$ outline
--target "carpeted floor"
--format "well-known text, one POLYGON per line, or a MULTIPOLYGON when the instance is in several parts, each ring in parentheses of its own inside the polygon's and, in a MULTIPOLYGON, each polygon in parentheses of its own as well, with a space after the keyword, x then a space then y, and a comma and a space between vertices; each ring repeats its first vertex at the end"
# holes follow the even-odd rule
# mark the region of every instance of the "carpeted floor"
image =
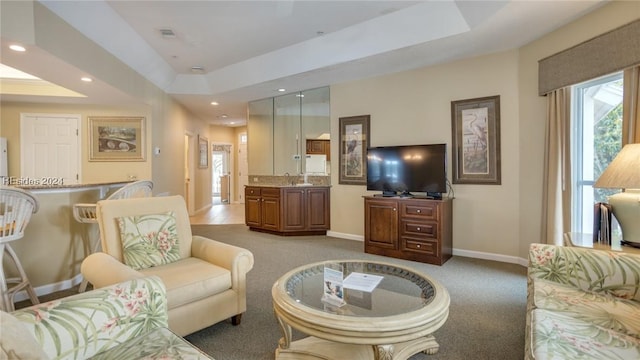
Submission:
POLYGON ((415 354, 410 360, 433 359, 461 360, 466 359, 519 359, 523 358, 526 299, 526 268, 518 265, 455 256, 442 266, 431 265, 365 254, 362 242, 319 236, 283 237, 249 231, 245 225, 193 225, 193 233, 246 248, 253 252, 255 259, 254 269, 248 274, 248 308, 239 326, 232 326, 229 321, 220 323, 187 336, 188 340, 218 360, 252 360, 273 359, 275 349, 281 334, 272 310, 271 295, 271 286, 281 275, 295 267, 312 262, 333 259, 377 259, 412 267, 431 276, 442 283, 450 293, 451 301, 449 319, 434 335, 441 346, 436 355, 415 354))

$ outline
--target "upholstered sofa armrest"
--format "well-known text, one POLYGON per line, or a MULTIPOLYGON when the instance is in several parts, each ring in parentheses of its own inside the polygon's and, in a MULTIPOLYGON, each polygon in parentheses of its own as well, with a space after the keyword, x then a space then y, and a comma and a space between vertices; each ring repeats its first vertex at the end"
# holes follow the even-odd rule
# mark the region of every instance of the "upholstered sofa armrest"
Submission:
POLYGON ((81 272, 84 278, 92 284, 94 288, 100 288, 129 280, 143 278, 145 275, 122 263, 113 257, 105 253, 99 252, 90 255, 84 259, 81 265, 81 272))
POLYGON ((254 259, 253 255, 249 250, 200 236, 193 236, 192 249, 192 256, 216 265, 227 269, 231 271, 232 281, 232 287, 236 289, 241 286, 244 287, 246 275, 253 267, 254 263, 254 259))
POLYGON ((634 254, 575 247, 569 247, 544 244, 531 244, 529 251, 529 259, 528 274, 529 282, 536 278, 540 278, 576 287, 587 291, 604 292, 617 297, 640 300, 640 255, 634 254))
POLYGON ((37 341, 48 356, 53 359, 83 359, 88 358, 137 336, 146 334, 156 329, 168 326, 166 290, 161 280, 156 277, 146 277, 125 282, 18 310, 11 314, 25 325, 26 329, 37 341))

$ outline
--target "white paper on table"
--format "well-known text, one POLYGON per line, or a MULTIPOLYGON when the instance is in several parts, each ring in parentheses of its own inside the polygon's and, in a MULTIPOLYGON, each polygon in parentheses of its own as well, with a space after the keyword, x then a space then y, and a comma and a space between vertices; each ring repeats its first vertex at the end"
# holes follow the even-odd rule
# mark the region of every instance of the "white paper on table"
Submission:
POLYGON ((368 292, 372 292, 378 285, 383 278, 383 276, 381 276, 356 272, 353 272, 343 280, 343 288, 358 290, 368 292))

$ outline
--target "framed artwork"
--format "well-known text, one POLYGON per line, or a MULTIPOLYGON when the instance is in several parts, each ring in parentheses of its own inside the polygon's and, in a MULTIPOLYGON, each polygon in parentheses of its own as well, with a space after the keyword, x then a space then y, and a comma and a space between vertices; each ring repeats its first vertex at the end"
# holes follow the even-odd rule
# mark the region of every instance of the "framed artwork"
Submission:
POLYGON ((339 148, 339 184, 358 185, 366 185, 367 169, 366 152, 369 142, 369 133, 370 115, 359 115, 361 116, 343 117, 339 118, 340 133, 339 148))
POLYGON ((89 161, 145 161, 145 117, 102 117, 92 116, 88 117, 89 129, 89 161))
POLYGON ((208 140, 206 137, 198 136, 198 140, 199 160, 199 168, 208 168, 208 140))
POLYGON ((500 95, 480 98, 461 100, 451 102, 452 129, 452 164, 453 176, 452 183, 457 184, 486 184, 497 185, 501 184, 500 141, 500 95))

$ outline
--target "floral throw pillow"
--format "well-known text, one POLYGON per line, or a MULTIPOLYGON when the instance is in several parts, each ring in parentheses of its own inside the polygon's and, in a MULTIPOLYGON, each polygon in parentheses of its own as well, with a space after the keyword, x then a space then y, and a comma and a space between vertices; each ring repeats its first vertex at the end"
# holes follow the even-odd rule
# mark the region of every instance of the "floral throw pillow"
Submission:
POLYGON ((173 211, 162 214, 153 214, 123 217, 117 218, 123 247, 123 256, 125 264, 137 270, 170 263, 180 259, 178 238, 176 227, 176 220, 173 211))

